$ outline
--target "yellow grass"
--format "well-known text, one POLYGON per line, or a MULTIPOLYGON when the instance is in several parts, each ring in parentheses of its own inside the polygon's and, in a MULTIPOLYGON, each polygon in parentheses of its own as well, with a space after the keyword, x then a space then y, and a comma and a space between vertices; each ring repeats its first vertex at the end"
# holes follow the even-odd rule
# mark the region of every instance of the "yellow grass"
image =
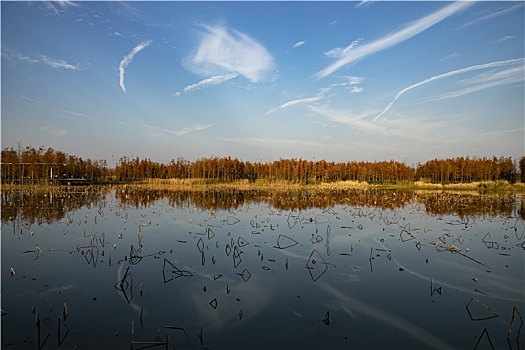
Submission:
MULTIPOLYGON (((525 183, 520 183, 511 184, 506 181, 496 181, 450 184, 431 183, 422 181, 410 182, 395 184, 370 184, 364 181, 344 181, 308 184, 303 184, 284 181, 255 180, 257 181, 241 180, 233 182, 221 182, 204 179, 149 179, 138 182, 108 185, 153 190, 195 191, 212 190, 237 190, 241 191, 256 190, 269 190, 276 191, 300 189, 325 190, 365 189, 380 188, 428 190, 500 192, 506 192, 525 193, 525 183)), ((66 192, 72 189, 76 191, 88 192, 104 186, 77 186, 23 185, 2 184, 1 190, 27 190, 39 192, 66 192)))

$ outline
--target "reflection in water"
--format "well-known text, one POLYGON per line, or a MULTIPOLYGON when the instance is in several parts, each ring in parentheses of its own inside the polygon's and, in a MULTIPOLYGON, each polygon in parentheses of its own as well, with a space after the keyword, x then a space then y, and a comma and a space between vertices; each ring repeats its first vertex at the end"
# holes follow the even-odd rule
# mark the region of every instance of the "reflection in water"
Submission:
POLYGON ((366 190, 220 191, 150 191, 124 186, 107 186, 46 193, 26 191, 2 191, 2 225, 8 228, 2 236, 2 348, 25 349, 80 348, 145 348, 150 347, 202 349, 285 348, 316 349, 389 348, 465 348, 492 346, 519 348, 524 344, 523 317, 525 222, 520 218, 523 199, 514 195, 480 195, 475 193, 425 192, 370 189, 366 190))
POLYGON ((27 190, 21 191, 1 191, 1 212, 2 222, 18 220, 27 225, 34 224, 51 223, 62 220, 70 212, 78 210, 83 206, 90 208, 104 208, 108 196, 115 196, 121 204, 122 208, 145 208, 165 198, 172 208, 195 208, 199 210, 226 210, 231 211, 243 206, 264 203, 280 211, 301 210, 316 208, 324 209, 339 205, 374 208, 385 210, 390 209, 402 209, 407 206, 417 211, 423 210, 432 215, 456 215, 462 220, 470 216, 511 216, 515 210, 524 220, 523 202, 513 194, 481 195, 475 192, 441 192, 373 189, 325 190, 316 189, 308 190, 271 191, 265 190, 217 190, 195 191, 150 190, 125 186, 92 186, 73 191, 65 190, 44 192, 27 190), (519 201, 522 207, 515 207, 519 201))
POLYGON ((70 212, 78 210, 84 206, 91 207, 103 207, 107 196, 109 194, 108 189, 101 187, 86 187, 86 188, 71 190, 63 189, 46 192, 27 190, 16 191, 2 190, 1 195, 1 214, 2 222, 9 221, 20 220, 23 225, 51 223, 62 220, 70 212))
POLYGON ((320 281, 319 286, 338 300, 342 309, 351 316, 356 312, 362 313, 402 332, 413 338, 418 340, 421 344, 425 344, 425 348, 449 349, 453 347, 451 346, 441 339, 429 333, 419 326, 408 321, 399 316, 365 303, 357 299, 353 298, 347 294, 343 293, 327 283, 321 282, 320 281))

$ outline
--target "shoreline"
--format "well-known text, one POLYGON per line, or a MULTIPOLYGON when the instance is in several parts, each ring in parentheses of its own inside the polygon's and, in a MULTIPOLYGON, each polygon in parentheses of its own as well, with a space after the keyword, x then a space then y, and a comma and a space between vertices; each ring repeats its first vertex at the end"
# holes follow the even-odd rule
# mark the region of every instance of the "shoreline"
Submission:
POLYGON ((370 184, 366 182, 350 181, 329 182, 306 184, 281 181, 252 181, 243 180, 232 182, 215 182, 204 179, 149 179, 135 182, 121 183, 102 183, 98 184, 69 186, 65 185, 37 184, 1 184, 1 191, 7 191, 13 190, 54 191, 58 192, 74 190, 87 191, 91 188, 112 187, 129 189, 175 191, 206 191, 210 190, 221 191, 233 190, 240 191, 266 190, 277 191, 304 190, 365 190, 374 189, 397 190, 453 191, 487 193, 508 193, 525 194, 525 183, 516 183, 512 184, 505 181, 497 181, 462 183, 451 184, 429 183, 419 181, 394 184, 370 184))

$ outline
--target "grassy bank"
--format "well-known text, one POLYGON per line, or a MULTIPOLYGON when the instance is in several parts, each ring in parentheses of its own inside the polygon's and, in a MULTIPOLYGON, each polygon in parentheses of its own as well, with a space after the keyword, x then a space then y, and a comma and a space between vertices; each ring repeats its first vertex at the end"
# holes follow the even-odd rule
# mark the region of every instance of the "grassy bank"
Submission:
POLYGON ((83 186, 73 186, 38 184, 22 185, 2 184, 2 190, 18 190, 22 189, 36 191, 69 191, 73 190, 77 192, 88 191, 99 186, 121 186, 155 190, 192 191, 215 190, 237 190, 241 191, 256 190, 269 190, 278 191, 300 189, 323 190, 366 189, 388 189, 462 191, 476 191, 482 193, 497 193, 501 192, 520 193, 525 193, 525 183, 512 184, 505 181, 493 181, 449 184, 431 183, 421 181, 392 184, 370 184, 366 182, 350 181, 305 184, 282 181, 257 180, 255 181, 241 180, 233 182, 220 182, 203 179, 148 179, 142 181, 127 183, 117 183, 83 186))
POLYGON ((362 189, 390 189, 423 190, 468 191, 477 191, 483 193, 505 192, 518 193, 525 193, 525 183, 516 183, 512 184, 506 181, 493 181, 449 184, 431 183, 419 181, 413 182, 402 182, 394 184, 372 184, 362 181, 349 181, 327 182, 311 183, 307 184, 284 181, 254 180, 256 181, 241 180, 232 182, 220 182, 203 179, 150 179, 124 185, 129 186, 133 186, 155 190, 190 190, 198 191, 214 189, 215 190, 273 190, 277 191, 282 190, 304 189, 327 190, 362 189))

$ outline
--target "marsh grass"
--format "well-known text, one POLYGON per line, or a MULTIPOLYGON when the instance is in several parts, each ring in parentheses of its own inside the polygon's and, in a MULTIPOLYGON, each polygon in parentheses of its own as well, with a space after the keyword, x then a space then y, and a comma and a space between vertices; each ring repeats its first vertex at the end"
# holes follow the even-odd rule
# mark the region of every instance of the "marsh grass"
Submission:
POLYGON ((272 181, 264 179, 251 181, 247 179, 229 182, 225 182, 208 179, 148 179, 140 181, 117 184, 107 184, 80 186, 72 186, 41 184, 2 184, 1 191, 17 191, 37 193, 69 193, 73 192, 84 193, 98 192, 102 188, 108 189, 121 188, 133 188, 147 190, 189 191, 226 190, 246 191, 259 190, 284 191, 305 189, 312 190, 349 190, 353 189, 366 190, 372 189, 427 190, 462 191, 475 191, 479 193, 525 193, 525 183, 510 183, 504 180, 479 182, 442 184, 422 181, 406 181, 393 184, 383 184, 369 183, 365 181, 348 181, 305 183, 298 183, 284 180, 272 181))
POLYGON ((512 184, 504 180, 499 181, 485 181, 481 182, 459 183, 451 183, 447 184, 435 183, 430 183, 421 181, 417 181, 413 183, 414 188, 423 189, 431 189, 454 190, 466 190, 470 191, 491 192, 514 192, 525 193, 525 183, 516 183, 512 184))

